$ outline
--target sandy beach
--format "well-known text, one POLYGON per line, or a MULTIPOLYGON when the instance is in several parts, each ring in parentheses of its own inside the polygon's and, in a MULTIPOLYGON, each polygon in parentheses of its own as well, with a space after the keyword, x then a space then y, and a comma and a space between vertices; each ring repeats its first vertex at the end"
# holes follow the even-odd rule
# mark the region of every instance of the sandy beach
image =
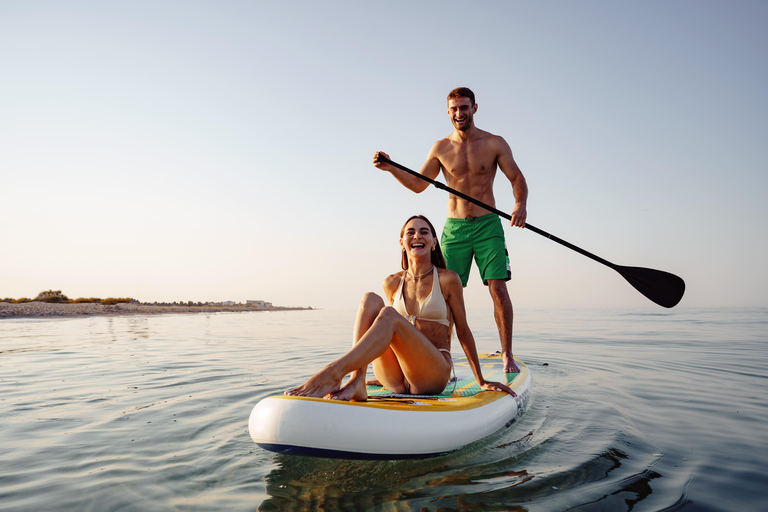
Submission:
POLYGON ((299 310, 309 309, 310 308, 290 307, 250 308, 242 306, 160 306, 140 304, 125 304, 107 305, 96 303, 71 304, 49 303, 36 301, 17 304, 0 302, 0 318, 16 317, 21 318, 71 317, 76 316, 103 316, 128 315, 184 314, 226 312, 236 312, 240 313, 253 312, 299 310))

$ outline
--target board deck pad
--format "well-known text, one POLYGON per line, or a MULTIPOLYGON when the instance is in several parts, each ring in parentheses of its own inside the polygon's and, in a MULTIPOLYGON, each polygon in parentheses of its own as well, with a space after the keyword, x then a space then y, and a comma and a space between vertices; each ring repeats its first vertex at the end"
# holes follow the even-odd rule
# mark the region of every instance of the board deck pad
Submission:
MULTIPOLYGON (((367 391, 369 398, 445 398, 468 397, 473 396, 483 391, 477 383, 466 356, 458 358, 454 358, 453 362, 456 380, 452 377, 445 389, 440 394, 428 395, 396 394, 381 386, 367 384, 367 391)), ((509 385, 520 373, 507 373, 503 372, 503 361, 500 354, 488 354, 479 358, 482 374, 486 381, 495 381, 504 383, 509 385)))

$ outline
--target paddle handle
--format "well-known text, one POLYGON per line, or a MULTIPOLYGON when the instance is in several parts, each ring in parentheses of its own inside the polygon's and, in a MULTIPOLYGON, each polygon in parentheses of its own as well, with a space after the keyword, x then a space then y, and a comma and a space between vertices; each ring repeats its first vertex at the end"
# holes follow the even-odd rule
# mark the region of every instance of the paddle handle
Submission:
MULTIPOLYGON (((388 163, 401 170, 414 176, 430 183, 437 188, 446 191, 481 207, 510 221, 512 216, 474 198, 449 187, 444 184, 412 170, 379 154, 377 161, 388 163)), ((524 227, 536 233, 579 253, 594 260, 615 270, 618 266, 604 259, 553 235, 526 222, 524 227)))

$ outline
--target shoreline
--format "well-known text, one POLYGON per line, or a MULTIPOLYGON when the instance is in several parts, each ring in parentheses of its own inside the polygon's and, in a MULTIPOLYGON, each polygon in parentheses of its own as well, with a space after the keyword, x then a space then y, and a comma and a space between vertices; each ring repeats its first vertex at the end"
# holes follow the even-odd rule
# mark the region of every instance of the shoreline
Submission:
POLYGON ((139 304, 123 304, 107 305, 96 303, 68 304, 51 303, 34 301, 20 304, 0 303, 0 318, 53 318, 93 316, 147 315, 172 314, 184 314, 230 312, 242 313, 251 312, 284 311, 313 310, 315 308, 292 307, 248 308, 241 306, 162 306, 139 304))

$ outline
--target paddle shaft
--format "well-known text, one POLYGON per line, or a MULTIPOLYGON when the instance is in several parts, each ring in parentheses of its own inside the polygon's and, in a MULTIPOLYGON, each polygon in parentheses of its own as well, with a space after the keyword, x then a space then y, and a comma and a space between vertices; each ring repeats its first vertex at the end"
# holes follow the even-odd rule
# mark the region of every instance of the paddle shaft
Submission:
MULTIPOLYGON (((378 160, 392 165, 408 173, 432 184, 437 188, 448 192, 477 205, 508 220, 512 218, 510 215, 465 194, 449 187, 442 183, 414 171, 402 165, 382 156, 378 156, 378 160)), ((613 269, 616 270, 618 266, 604 259, 553 235, 526 222, 524 227, 536 233, 579 253, 613 269)))

